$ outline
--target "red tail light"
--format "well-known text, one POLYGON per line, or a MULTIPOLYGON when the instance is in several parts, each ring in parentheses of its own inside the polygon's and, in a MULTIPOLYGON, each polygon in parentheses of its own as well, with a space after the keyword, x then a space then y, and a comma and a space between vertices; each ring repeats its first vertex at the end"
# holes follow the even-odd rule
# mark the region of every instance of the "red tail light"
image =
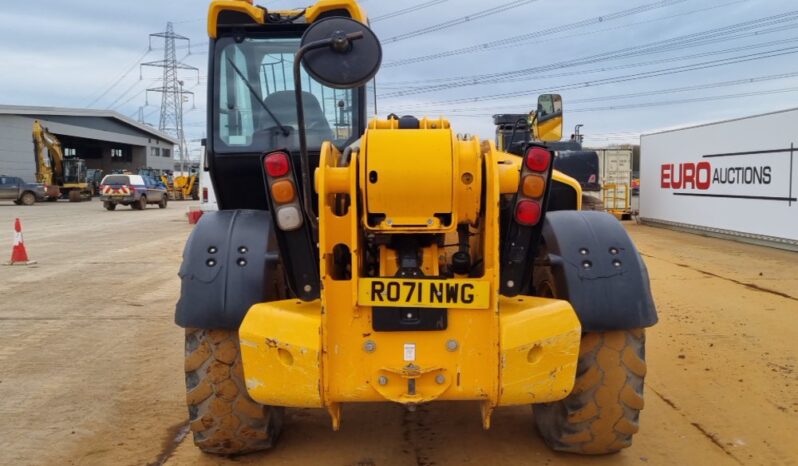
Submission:
POLYGON ((264 166, 268 175, 274 178, 283 176, 288 173, 290 166, 288 156, 287 154, 280 152, 276 152, 266 156, 264 160, 264 166))
POLYGON ((540 219, 541 215, 541 207, 538 202, 530 200, 521 200, 516 204, 515 214, 516 220, 520 225, 531 226, 536 225, 540 219))
POLYGON ((207 187, 203 187, 202 194, 202 202, 207 203, 208 201, 208 189, 207 187))
POLYGON ((526 155, 526 160, 525 162, 528 169, 538 172, 545 172, 549 167, 551 160, 551 153, 547 150, 541 147, 533 146, 528 151, 526 155))

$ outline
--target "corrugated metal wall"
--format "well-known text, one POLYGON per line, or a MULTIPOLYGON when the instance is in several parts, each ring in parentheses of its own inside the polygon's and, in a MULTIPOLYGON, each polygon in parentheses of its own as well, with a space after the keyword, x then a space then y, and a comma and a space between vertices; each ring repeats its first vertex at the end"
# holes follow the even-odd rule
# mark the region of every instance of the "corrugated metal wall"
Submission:
POLYGON ((19 177, 28 182, 35 182, 35 165, 32 138, 32 119, 13 115, 0 115, 0 174, 19 177))

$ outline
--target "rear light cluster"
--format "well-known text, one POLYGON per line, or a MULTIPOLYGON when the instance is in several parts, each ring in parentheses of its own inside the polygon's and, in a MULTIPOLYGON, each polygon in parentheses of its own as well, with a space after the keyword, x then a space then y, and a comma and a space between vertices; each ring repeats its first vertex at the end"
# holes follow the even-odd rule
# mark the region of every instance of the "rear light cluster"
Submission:
POLYGON ((515 218, 517 223, 526 226, 533 226, 538 224, 542 215, 542 203, 545 192, 547 178, 552 159, 551 152, 542 147, 532 146, 526 152, 521 173, 522 178, 515 209, 515 218))
POLYGON ((283 152, 275 152, 266 155, 264 159, 264 167, 266 172, 270 195, 274 205, 278 227, 284 231, 296 230, 302 226, 303 220, 296 189, 291 169, 289 156, 283 152))

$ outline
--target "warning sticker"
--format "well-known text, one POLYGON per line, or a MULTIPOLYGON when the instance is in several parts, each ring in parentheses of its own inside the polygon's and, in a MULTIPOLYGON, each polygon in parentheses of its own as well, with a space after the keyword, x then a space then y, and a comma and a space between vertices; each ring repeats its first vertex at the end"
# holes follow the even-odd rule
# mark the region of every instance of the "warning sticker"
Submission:
POLYGON ((404 345, 404 361, 408 362, 415 361, 416 355, 416 349, 415 344, 411 343, 407 343, 405 344, 404 345))

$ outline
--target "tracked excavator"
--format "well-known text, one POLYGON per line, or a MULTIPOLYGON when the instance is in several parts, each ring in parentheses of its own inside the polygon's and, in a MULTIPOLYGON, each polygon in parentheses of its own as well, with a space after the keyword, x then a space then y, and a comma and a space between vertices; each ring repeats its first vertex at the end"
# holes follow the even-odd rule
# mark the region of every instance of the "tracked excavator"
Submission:
POLYGON ((61 144, 57 137, 53 134, 37 120, 33 120, 32 133, 36 166, 36 181, 45 185, 49 200, 54 201, 63 196, 68 198, 70 202, 78 202, 91 199, 92 191, 90 184, 87 178, 87 169, 85 160, 78 158, 65 158, 62 149, 61 144))
MULTIPOLYGON (((607 454, 628 447, 638 430, 645 374, 645 329, 658 321, 645 265, 623 226, 610 214, 580 211, 581 191, 578 181, 553 169, 553 153, 543 144, 528 140, 518 154, 507 153, 490 141, 458 136, 447 119, 412 116, 366 119, 366 85, 378 71, 382 59, 381 44, 369 27, 365 10, 353 0, 321 0, 305 9, 275 10, 239 0, 212 0, 208 15, 209 59, 207 163, 220 210, 204 214, 186 242, 180 271, 181 295, 176 307, 176 323, 185 329, 185 376, 189 424, 195 444, 205 452, 226 455, 269 449, 278 441, 286 408, 326 409, 334 430, 341 428, 347 404, 394 403, 410 408, 440 401, 479 402, 474 421, 488 430, 496 407, 530 406, 539 435, 554 449, 581 454, 607 454)), ((558 95, 543 95, 540 104, 560 102, 559 117, 534 123, 545 141, 560 137, 563 111, 558 95)))

